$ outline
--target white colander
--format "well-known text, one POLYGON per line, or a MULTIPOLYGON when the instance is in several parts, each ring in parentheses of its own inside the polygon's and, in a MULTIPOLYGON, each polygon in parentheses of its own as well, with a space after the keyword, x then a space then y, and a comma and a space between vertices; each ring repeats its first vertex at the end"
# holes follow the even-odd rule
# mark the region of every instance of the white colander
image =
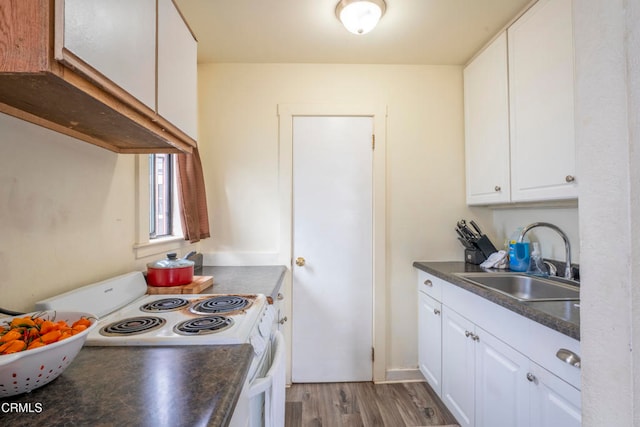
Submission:
MULTIPOLYGON (((92 324, 83 331, 67 339, 40 347, 7 355, 0 355, 0 398, 28 392, 47 384, 56 378, 67 368, 77 355, 84 343, 90 330, 94 329, 97 325, 97 318, 90 313, 57 311, 51 310, 42 312, 25 314, 17 317, 22 317, 36 315, 55 321, 64 320, 70 325, 82 317, 90 319, 92 324)), ((0 324, 8 323, 16 317, 0 318, 0 324)))

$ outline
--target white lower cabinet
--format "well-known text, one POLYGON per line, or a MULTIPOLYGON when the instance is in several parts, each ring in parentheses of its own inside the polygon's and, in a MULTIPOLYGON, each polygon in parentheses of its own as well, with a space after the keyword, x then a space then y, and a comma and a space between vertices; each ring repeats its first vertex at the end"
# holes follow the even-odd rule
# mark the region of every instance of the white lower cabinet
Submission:
POLYGON ((443 400, 462 426, 511 427, 528 425, 529 407, 528 395, 529 385, 526 379, 529 359, 495 337, 477 326, 454 311, 445 306, 443 312, 443 400))
POLYGON ((419 368, 429 384, 439 397, 441 397, 442 385, 441 381, 442 375, 442 336, 441 315, 442 305, 433 298, 421 292, 419 294, 419 307, 418 312, 420 329, 421 331, 418 341, 418 350, 419 368))
POLYGON ((579 385, 579 370, 559 360, 554 354, 560 347, 579 352, 579 342, 503 308, 447 282, 443 282, 441 302, 424 293, 425 273, 420 271, 419 291, 419 364, 420 370, 462 427, 572 427, 581 425, 581 407, 579 385), (432 315, 436 309, 440 322, 432 315), (441 346, 435 341, 441 336, 441 346), (538 363, 549 365, 547 370, 538 363), (565 380, 557 375, 565 375, 565 380), (440 325, 441 331, 435 330, 440 325))
POLYGON ((503 342, 487 332, 477 327, 475 334, 476 338, 476 382, 475 386, 476 406, 476 426, 497 427, 524 426, 528 425, 529 411, 529 384, 525 379, 528 373, 529 359, 503 342))
POLYGON ((581 425, 581 400, 580 391, 540 366, 532 362, 530 370, 531 375, 530 379, 532 391, 531 394, 531 407, 530 411, 531 415, 530 427, 577 427, 581 425))
POLYGON ((442 328, 443 376, 442 400, 456 418, 462 427, 475 425, 475 392, 474 388, 475 378, 475 346, 468 332, 475 329, 475 325, 454 311, 445 306, 443 314, 442 328))

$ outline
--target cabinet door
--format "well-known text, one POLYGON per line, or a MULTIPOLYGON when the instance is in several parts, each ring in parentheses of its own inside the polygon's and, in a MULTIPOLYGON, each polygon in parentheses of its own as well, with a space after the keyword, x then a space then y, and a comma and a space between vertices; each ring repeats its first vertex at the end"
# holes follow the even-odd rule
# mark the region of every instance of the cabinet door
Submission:
MULTIPOLYGON (((115 84, 151 109, 155 111, 156 81, 156 0, 108 0, 63 0, 63 44, 56 43, 56 58, 75 68, 82 70, 88 77, 100 84, 105 84, 103 77, 115 84)), ((60 29, 56 28, 56 36, 60 37, 60 29)))
POLYGON ((577 188, 573 178, 575 174, 575 153, 573 88, 574 84, 574 63, 571 0, 540 0, 508 29, 509 79, 511 150, 511 197, 513 202, 577 198, 577 188))
POLYGON ((197 139, 197 44, 185 22, 171 0, 158 0, 158 114, 184 132, 193 139, 197 139))
POLYGON ((475 407, 474 403, 475 399, 474 383, 475 373, 475 342, 471 338, 475 328, 474 324, 447 307, 443 305, 442 316, 443 369, 442 376, 442 400, 455 417, 462 427, 475 426, 475 419, 474 415, 475 407))
POLYGON ((510 202, 509 133, 509 114, 507 60, 507 37, 505 32, 497 38, 464 69, 465 145, 467 205, 510 202))
POLYGON ((419 291, 418 326, 418 338, 419 368, 429 384, 439 397, 441 397, 442 386, 441 382, 442 374, 442 326, 441 315, 442 305, 438 301, 419 291))
POLYGON ((581 426, 581 402, 580 391, 558 377, 533 362, 530 369, 532 374, 530 386, 531 390, 531 427, 546 427, 550 426, 577 427, 581 426))
POLYGON ((477 327, 476 370, 476 385, 475 389, 476 401, 476 427, 523 427, 529 425, 529 383, 526 379, 530 362, 525 356, 487 332, 477 327))

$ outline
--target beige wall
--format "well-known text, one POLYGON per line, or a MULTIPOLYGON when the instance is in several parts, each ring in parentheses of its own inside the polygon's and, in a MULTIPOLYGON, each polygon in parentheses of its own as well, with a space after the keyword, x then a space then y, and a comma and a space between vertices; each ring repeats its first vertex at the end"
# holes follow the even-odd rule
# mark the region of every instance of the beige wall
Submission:
POLYGON ((183 254, 189 244, 180 242, 158 247, 146 247, 139 252, 135 252, 137 213, 136 155, 119 155, 0 113, 0 267, 0 307, 16 311, 32 311, 36 301, 91 283, 134 270, 145 270, 147 262, 164 257, 165 251, 178 250, 183 254))
POLYGON ((10 309, 31 311, 35 301, 102 278, 132 270, 135 262, 132 255, 135 222, 134 175, 134 156, 121 156, 0 113, 0 263, 2 270, 0 277, 0 306, 10 309))
MULTIPOLYGON (((571 203, 567 205, 559 205, 555 207, 515 207, 495 209, 493 213, 493 225, 495 233, 494 243, 498 249, 502 249, 505 241, 518 227, 522 227, 535 222, 549 222, 559 227, 569 237, 572 259, 572 263, 579 263, 580 257, 579 222, 577 203, 571 203)), ((561 261, 565 261, 565 249, 563 240, 559 234, 547 228, 541 227, 532 229, 527 235, 531 241, 539 241, 543 257, 561 261)))
POLYGON ((416 278, 411 264, 415 260, 441 260, 462 259, 462 249, 453 232, 457 219, 474 217, 491 228, 490 210, 482 209, 468 210, 464 200, 464 161, 462 76, 461 67, 449 66, 325 65, 302 64, 208 64, 199 66, 200 142, 208 189, 214 237, 202 243, 202 250, 210 262, 246 264, 278 260, 280 230, 278 183, 278 126, 277 105, 282 104, 363 104, 388 106, 386 145, 387 229, 387 333, 389 369, 415 368, 417 364, 416 335, 416 278))

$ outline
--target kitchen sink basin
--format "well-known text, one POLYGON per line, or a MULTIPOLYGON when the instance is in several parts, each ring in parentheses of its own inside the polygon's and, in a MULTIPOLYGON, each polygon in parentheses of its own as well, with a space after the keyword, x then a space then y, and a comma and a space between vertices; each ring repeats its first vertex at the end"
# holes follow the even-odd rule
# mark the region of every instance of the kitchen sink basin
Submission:
POLYGON ((483 287, 522 301, 560 301, 579 300, 579 287, 568 283, 561 279, 550 279, 514 273, 458 273, 457 276, 475 284, 483 287))

